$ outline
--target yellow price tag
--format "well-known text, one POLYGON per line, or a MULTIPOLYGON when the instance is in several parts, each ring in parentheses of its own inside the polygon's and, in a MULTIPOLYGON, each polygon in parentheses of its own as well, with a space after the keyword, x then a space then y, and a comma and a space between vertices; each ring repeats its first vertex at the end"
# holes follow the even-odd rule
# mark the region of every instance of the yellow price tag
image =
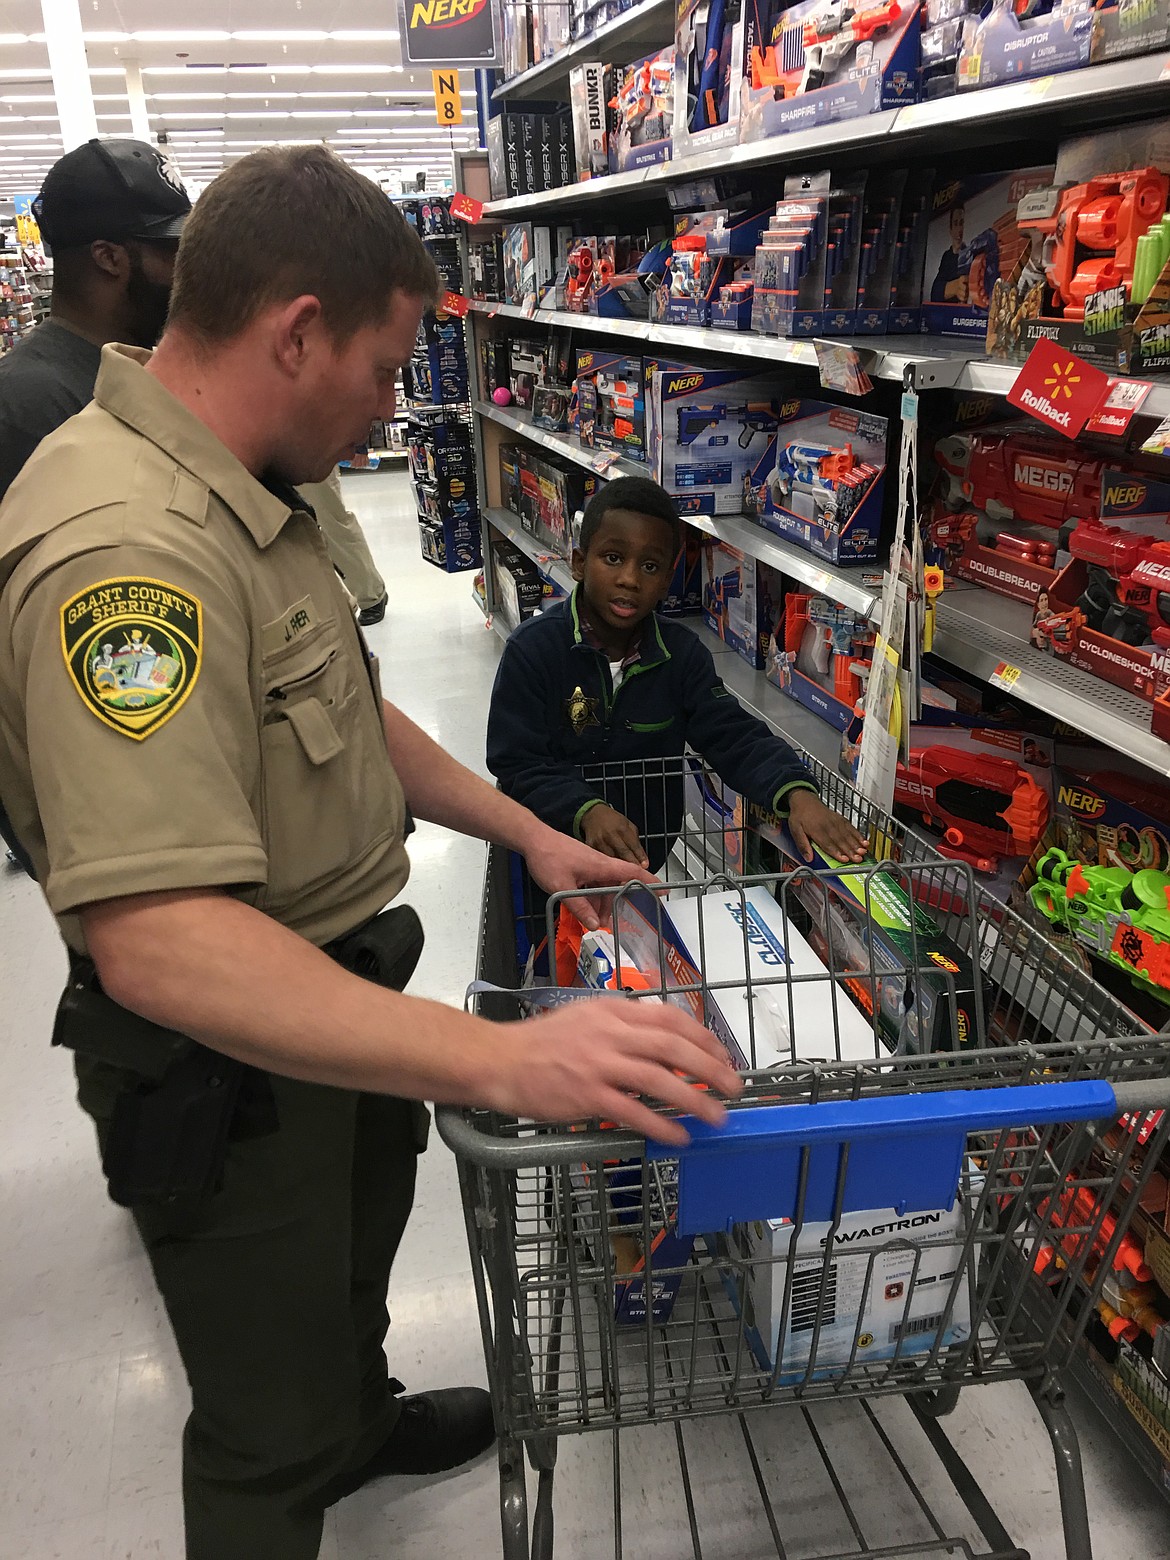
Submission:
POLYGON ((1001 661, 989 678, 990 683, 1005 691, 1012 691, 1021 674, 1021 668, 1001 661))
POLYGON ((434 70, 432 74, 437 123, 441 126, 450 126, 461 125, 463 121, 460 92, 459 75, 458 70, 434 70))

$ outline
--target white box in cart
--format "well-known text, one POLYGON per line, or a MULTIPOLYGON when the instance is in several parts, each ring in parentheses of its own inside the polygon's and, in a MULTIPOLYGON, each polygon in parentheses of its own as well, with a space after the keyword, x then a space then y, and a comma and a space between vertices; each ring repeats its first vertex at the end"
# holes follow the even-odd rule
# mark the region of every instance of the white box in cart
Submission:
MULTIPOLYGON (((752 1264, 747 1271, 743 1324, 747 1341, 761 1369, 772 1371, 779 1348, 782 1384, 802 1378, 809 1365, 814 1332, 820 1312, 813 1380, 837 1376, 849 1363, 857 1337, 855 1364, 859 1366, 890 1359, 901 1344, 900 1358, 929 1352, 935 1346, 945 1316, 944 1347, 965 1342, 970 1334, 970 1298, 966 1278, 960 1284, 948 1314, 948 1303, 963 1251, 962 1203, 951 1209, 900 1216, 893 1209, 845 1213, 832 1239, 834 1251, 825 1277, 824 1249, 831 1227, 826 1223, 805 1224, 796 1240, 794 1271, 785 1336, 780 1342, 793 1225, 784 1219, 733 1226, 727 1238, 734 1259, 752 1264)), ((728 1286, 738 1303, 739 1269, 727 1271, 728 1286)))
POLYGON ((883 1053, 868 1019, 853 1003, 841 984, 832 981, 825 966, 764 886, 757 885, 743 891, 724 891, 688 898, 671 896, 667 903, 669 917, 694 966, 701 966, 706 983, 744 982, 740 985, 711 993, 732 1039, 731 1052, 740 1067, 766 1067, 798 1060, 871 1060, 883 1053), (777 983, 780 974, 821 976, 815 980, 777 983), (745 974, 768 985, 753 986, 750 1005, 745 974), (755 1054, 752 1060, 752 1027, 749 1023, 749 1005, 754 1011, 755 1054), (743 914, 747 913, 747 966, 745 971, 743 914), (790 1022, 796 1027, 790 1039, 790 1022))

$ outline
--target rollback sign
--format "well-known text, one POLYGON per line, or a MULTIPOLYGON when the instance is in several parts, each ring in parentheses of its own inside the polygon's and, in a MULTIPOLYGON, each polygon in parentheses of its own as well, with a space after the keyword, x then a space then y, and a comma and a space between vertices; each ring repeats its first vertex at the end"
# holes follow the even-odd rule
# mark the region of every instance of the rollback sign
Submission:
POLYGON ((492 68, 502 64, 499 0, 397 0, 404 65, 408 66, 492 68))

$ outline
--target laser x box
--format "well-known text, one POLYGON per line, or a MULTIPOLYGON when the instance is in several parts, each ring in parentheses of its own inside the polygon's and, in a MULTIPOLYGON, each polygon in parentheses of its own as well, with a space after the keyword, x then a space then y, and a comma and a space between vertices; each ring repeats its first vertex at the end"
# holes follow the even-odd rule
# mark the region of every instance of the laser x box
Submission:
POLYGON ((735 370, 699 370, 686 363, 648 359, 646 393, 647 425, 647 459, 651 475, 676 499, 681 516, 741 513, 753 474, 771 446, 778 421, 778 404, 772 382, 740 376, 735 370))
MULTIPOLYGON (((942 1347, 964 1343, 971 1333, 968 1286, 960 1278, 964 1233, 961 1203, 950 1209, 901 1215, 893 1209, 845 1213, 835 1230, 829 1223, 807 1223, 796 1233, 788 1220, 757 1221, 733 1227, 726 1240, 734 1263, 747 1265, 743 1320, 745 1337, 761 1369, 772 1371, 779 1357, 779 1384, 793 1384, 810 1369, 813 1381, 840 1375, 846 1367, 930 1352, 941 1339, 942 1347)), ((729 1268, 726 1279, 734 1300, 738 1300, 738 1271, 729 1268)))
POLYGON ((779 406, 776 431, 751 473, 744 509, 768 530, 833 563, 873 561, 878 555, 886 465, 888 421, 883 417, 815 400, 790 400, 779 406))

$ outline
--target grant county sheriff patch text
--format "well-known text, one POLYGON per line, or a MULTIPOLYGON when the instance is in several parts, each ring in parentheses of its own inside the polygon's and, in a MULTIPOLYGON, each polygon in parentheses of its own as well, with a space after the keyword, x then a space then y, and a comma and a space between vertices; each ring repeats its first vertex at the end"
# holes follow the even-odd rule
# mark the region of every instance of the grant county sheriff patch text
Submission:
POLYGON ((125 576, 96 583, 67 601, 61 608, 62 647, 69 675, 83 701, 102 722, 136 740, 143 740, 175 714, 191 692, 199 674, 202 636, 202 608, 199 599, 161 580, 125 576))

